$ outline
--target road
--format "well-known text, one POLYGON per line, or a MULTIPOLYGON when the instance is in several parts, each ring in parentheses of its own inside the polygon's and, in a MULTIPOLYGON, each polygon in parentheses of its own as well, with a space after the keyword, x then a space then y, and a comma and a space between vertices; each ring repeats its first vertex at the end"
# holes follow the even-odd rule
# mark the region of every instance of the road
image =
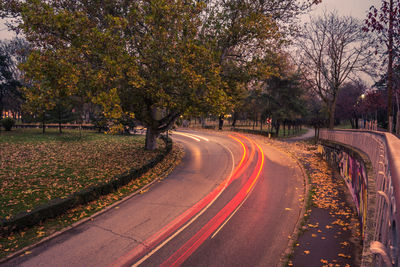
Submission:
POLYGON ((262 138, 250 137, 239 134, 222 134, 207 132, 180 131, 172 133, 174 140, 184 146, 186 153, 181 164, 164 180, 152 186, 148 192, 133 197, 105 213, 36 247, 30 254, 7 261, 3 266, 179 266, 276 266, 288 243, 288 236, 293 233, 302 206, 303 182, 304 178, 296 163, 286 155, 265 143, 262 138))

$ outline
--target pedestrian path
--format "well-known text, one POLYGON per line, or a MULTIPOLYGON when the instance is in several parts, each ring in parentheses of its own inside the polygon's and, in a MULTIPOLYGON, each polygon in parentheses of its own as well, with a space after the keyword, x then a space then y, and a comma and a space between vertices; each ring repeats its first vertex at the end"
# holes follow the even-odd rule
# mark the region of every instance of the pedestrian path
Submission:
POLYGON ((307 132, 305 134, 298 136, 296 136, 284 139, 282 141, 290 142, 294 142, 311 138, 315 136, 315 132, 314 129, 309 128, 305 128, 307 129, 307 132))
POLYGON ((361 259, 362 246, 360 232, 360 227, 356 210, 349 193, 343 180, 338 173, 333 170, 319 155, 317 151, 317 146, 309 143, 297 142, 314 137, 314 129, 309 129, 306 134, 296 137, 279 140, 270 140, 277 146, 287 151, 299 160, 309 176, 309 181, 311 188, 311 198, 306 211, 303 225, 299 230, 299 234, 289 261, 288 266, 304 267, 315 266, 359 266, 361 259))

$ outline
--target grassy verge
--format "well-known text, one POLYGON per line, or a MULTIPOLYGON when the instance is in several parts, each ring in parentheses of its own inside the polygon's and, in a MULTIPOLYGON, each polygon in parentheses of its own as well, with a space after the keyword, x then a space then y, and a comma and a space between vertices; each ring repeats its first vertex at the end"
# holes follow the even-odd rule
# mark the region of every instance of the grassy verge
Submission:
POLYGON ((55 130, 44 135, 40 133, 40 129, 18 129, 11 132, 2 132, 0 136, 0 181, 2 185, 0 189, 0 201, 2 205, 0 209, 0 216, 7 219, 23 211, 29 211, 35 207, 52 199, 65 197, 84 188, 103 182, 107 182, 115 176, 133 168, 141 167, 161 152, 161 149, 154 151, 144 151, 144 138, 140 136, 113 136, 84 131, 81 135, 78 131, 70 130, 61 135, 57 134, 55 130))
MULTIPOLYGON (((2 193, 0 198, 9 200, 6 207, 0 207, 9 214, 18 210, 24 210, 39 204, 49 198, 65 196, 82 188, 111 178, 115 175, 131 168, 140 167, 161 151, 144 151, 143 146, 143 136, 111 136, 85 132, 80 139, 79 133, 72 131, 60 136, 52 133, 43 136, 31 130, 21 132, 17 131, 1 135, 0 144, 12 148, 13 154, 8 153, 7 157, 13 156, 13 160, 18 158, 14 153, 23 153, 23 149, 19 150, 13 147, 25 148, 31 146, 37 148, 31 150, 34 156, 24 153, 22 159, 33 161, 45 169, 48 175, 29 176, 29 175, 14 177, 16 181, 12 183, 4 174, 0 174, 3 192, 7 192, 3 185, 7 185, 13 197, 2 193), (80 170, 74 179, 63 176, 57 177, 53 173, 63 173, 67 164, 71 164, 80 170), (46 153, 59 146, 65 148, 60 155, 51 154, 59 160, 47 159, 46 153), (78 163, 78 159, 72 158, 71 153, 76 157, 83 155, 93 154, 97 155, 91 162, 81 159, 85 163, 78 163), (84 168, 99 168, 99 173, 94 177, 90 177, 84 168), (51 165, 54 161, 53 168, 63 169, 56 172, 49 167, 44 168, 42 164, 51 165), (60 185, 58 190, 54 190, 55 184, 60 185), (82 149, 75 155, 73 150, 82 149), (37 158, 38 150, 40 155, 42 160, 37 158), (30 203, 29 199, 33 200, 34 204, 30 203), (71 181, 74 185, 67 185, 71 181), (84 149, 81 144, 85 144, 84 149), (35 197, 30 196, 35 193, 35 197), (45 181, 49 184, 47 187, 45 181), (96 158, 97 162, 93 162, 96 158)), ((154 180, 168 175, 179 162, 183 155, 182 148, 174 146, 172 152, 151 170, 146 173, 139 179, 132 181, 127 185, 112 193, 102 197, 85 205, 79 206, 56 218, 48 220, 34 227, 17 232, 6 237, 0 238, 0 258, 3 258, 60 230, 84 218, 92 215, 109 205, 126 197, 136 191, 143 193, 140 189, 154 180)), ((5 154, 3 148, 0 153, 1 157, 1 164, 5 164, 5 154)), ((24 166, 28 165, 22 160, 18 160, 24 166)), ((32 168, 41 169, 30 164, 32 168)), ((29 254, 29 250, 24 252, 29 254)))

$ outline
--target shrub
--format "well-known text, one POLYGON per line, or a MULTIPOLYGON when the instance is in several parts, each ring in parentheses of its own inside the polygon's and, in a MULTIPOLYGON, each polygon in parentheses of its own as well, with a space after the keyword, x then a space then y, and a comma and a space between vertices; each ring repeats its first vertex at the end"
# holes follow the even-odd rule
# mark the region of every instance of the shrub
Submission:
POLYGON ((11 131, 12 128, 15 124, 15 120, 11 118, 8 117, 1 120, 1 122, 2 126, 4 127, 6 131, 11 131))

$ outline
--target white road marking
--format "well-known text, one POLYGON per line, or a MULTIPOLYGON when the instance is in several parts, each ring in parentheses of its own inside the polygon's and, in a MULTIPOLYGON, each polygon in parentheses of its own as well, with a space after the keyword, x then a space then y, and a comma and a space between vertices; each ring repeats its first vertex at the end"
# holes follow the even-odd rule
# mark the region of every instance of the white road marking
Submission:
POLYGON ((241 207, 245 202, 249 196, 250 195, 249 193, 246 197, 234 211, 226 220, 214 233, 211 237, 212 240, 218 233, 228 222, 235 214, 241 207))
POLYGON ((233 152, 228 148, 224 145, 220 144, 221 145, 230 152, 232 159, 232 166, 230 175, 225 184, 223 188, 215 198, 194 217, 185 225, 178 230, 172 235, 145 256, 139 260, 139 261, 132 265, 130 266, 135 267, 137 267, 138 266, 145 261, 154 254, 166 244, 189 226, 199 217, 214 203, 223 192, 226 188, 230 181, 232 177, 233 172, 235 165, 233 152))
MULTIPOLYGON (((226 220, 214 233, 211 237, 212 240, 220 231, 228 222, 235 214, 241 207, 246 201, 254 189, 254 187, 250 187, 250 192, 246 192, 248 193, 245 198, 236 209, 232 213, 226 220)), ((258 180, 259 179, 255 180, 258 181, 258 180)))

